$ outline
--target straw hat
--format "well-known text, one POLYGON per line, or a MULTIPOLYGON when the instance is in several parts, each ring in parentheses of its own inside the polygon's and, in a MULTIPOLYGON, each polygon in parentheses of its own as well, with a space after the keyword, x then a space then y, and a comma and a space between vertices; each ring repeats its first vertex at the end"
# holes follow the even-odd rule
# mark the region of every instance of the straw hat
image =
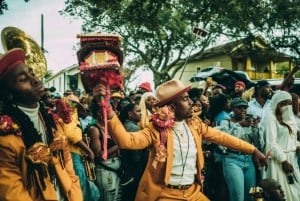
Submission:
POLYGON ((158 100, 158 101, 156 104, 156 106, 162 106, 174 99, 183 93, 188 91, 191 89, 191 85, 189 85, 185 86, 180 80, 176 79, 173 79, 163 83, 156 88, 156 96, 158 100))

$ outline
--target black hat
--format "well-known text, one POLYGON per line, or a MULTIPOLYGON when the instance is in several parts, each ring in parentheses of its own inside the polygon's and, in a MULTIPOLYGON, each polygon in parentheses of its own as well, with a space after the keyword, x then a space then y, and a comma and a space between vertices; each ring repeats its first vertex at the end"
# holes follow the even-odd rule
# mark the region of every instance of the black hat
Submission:
POLYGON ((257 87, 257 89, 262 87, 266 85, 270 85, 270 83, 266 80, 260 80, 256 82, 255 87, 256 89, 257 87))
POLYGON ((237 107, 239 106, 243 106, 248 107, 248 103, 245 99, 238 97, 233 99, 232 99, 230 103, 231 108, 237 107))

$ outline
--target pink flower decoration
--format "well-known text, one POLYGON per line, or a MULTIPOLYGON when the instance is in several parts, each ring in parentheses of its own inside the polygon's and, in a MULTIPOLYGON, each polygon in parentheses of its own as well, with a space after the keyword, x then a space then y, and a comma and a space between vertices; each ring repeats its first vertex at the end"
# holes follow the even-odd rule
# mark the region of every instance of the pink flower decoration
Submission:
POLYGON ((4 131, 5 132, 10 131, 8 130, 12 129, 12 126, 13 122, 11 118, 12 117, 10 117, 7 115, 3 115, 2 117, 1 115, 0 122, 0 129, 4 131))
POLYGON ((10 116, 6 115, 2 115, 1 117, 0 115, 0 135, 3 134, 1 135, 9 134, 13 134, 11 133, 18 135, 18 136, 22 136, 22 133, 18 125, 18 124, 15 123, 10 116))
POLYGON ((70 123, 72 121, 71 116, 72 109, 61 99, 57 99, 55 102, 56 109, 56 113, 64 122, 65 123, 70 123))
POLYGON ((164 107, 157 108, 154 110, 154 114, 152 116, 152 120, 154 124, 157 129, 165 129, 173 127, 174 123, 175 114, 174 113, 168 106, 162 106, 164 107))

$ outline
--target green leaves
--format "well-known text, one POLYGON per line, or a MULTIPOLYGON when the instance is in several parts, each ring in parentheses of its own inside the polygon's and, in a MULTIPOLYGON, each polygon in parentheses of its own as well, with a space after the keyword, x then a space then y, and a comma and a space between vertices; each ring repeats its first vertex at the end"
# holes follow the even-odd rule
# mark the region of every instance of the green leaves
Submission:
POLYGON ((117 32, 123 36, 123 45, 125 56, 127 61, 131 60, 138 61, 138 64, 155 72, 155 79, 156 84, 175 75, 181 65, 176 62, 184 60, 192 48, 194 52, 201 51, 221 36, 226 36, 232 40, 237 40, 249 36, 260 34, 267 38, 275 48, 287 47, 297 52, 296 42, 295 38, 299 38, 300 0, 247 0, 243 1, 231 0, 225 0, 221 1, 217 0, 140 0, 66 0, 66 7, 63 13, 84 19, 83 30, 87 32, 117 32), (193 27, 200 27, 206 29, 209 33, 207 37, 200 40, 192 33, 193 27), (131 55, 129 59, 126 55, 131 55), (176 69, 174 64, 178 64, 176 69))

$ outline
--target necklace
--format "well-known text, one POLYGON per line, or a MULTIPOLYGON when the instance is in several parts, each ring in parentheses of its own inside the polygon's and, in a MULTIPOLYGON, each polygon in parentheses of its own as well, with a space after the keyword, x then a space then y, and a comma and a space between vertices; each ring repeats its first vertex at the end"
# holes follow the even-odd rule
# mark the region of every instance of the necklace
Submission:
MULTIPOLYGON (((173 131, 178 141, 180 150, 181 160, 182 168, 181 179, 181 181, 184 173, 184 172, 186 164, 189 151, 190 146, 189 144, 189 140, 190 140, 188 131, 185 124, 183 124, 183 125, 185 129, 185 134, 187 137, 187 146, 188 144, 187 151, 184 159, 183 154, 183 153, 181 141, 180 139, 181 139, 176 131, 172 128, 173 131)), ((183 138, 183 133, 182 136, 183 138)))
POLYGON ((177 134, 177 137, 180 137, 180 142, 185 143, 187 143, 188 138, 187 131, 187 130, 184 123, 180 124, 182 125, 179 124, 173 128, 172 128, 175 133, 176 136, 177 134))

